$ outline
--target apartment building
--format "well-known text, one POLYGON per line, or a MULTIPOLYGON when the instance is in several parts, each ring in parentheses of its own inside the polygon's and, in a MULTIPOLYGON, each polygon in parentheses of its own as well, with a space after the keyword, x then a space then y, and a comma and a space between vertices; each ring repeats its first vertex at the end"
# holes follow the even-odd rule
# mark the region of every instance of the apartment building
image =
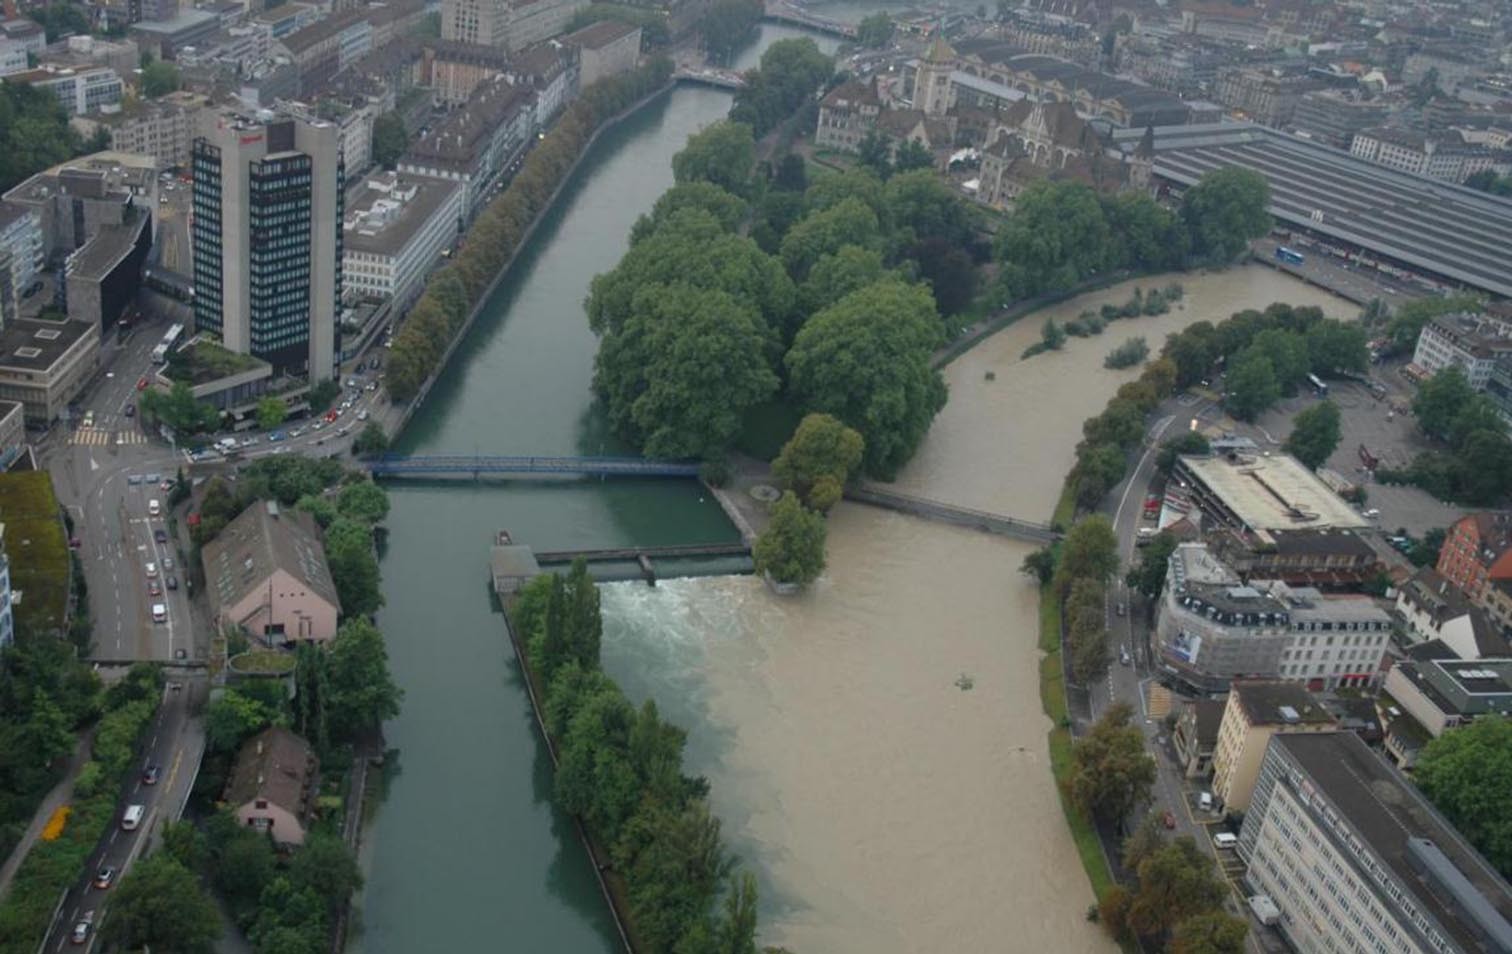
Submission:
POLYGON ((1425 325, 1416 345, 1413 361, 1421 375, 1430 376, 1450 366, 1457 366, 1463 371, 1474 390, 1485 390, 1497 362, 1512 358, 1512 324, 1490 316, 1470 313, 1457 313, 1435 317, 1425 325))
POLYGON ((1316 140, 1341 149, 1349 149, 1356 134, 1364 130, 1378 126, 1386 119, 1390 111, 1388 103, 1379 99, 1364 99, 1356 93, 1337 90, 1317 90, 1302 94, 1297 103, 1291 123, 1293 129, 1316 140))
POLYGON ((1286 605, 1293 636, 1291 643, 1282 651, 1278 674, 1284 678, 1302 680, 1312 690, 1373 687, 1382 679, 1392 633, 1392 619, 1388 611, 1372 597, 1358 594, 1326 595, 1312 587, 1292 587, 1279 582, 1255 584, 1286 605))
POLYGON ((249 116, 229 109, 202 113, 201 134, 192 145, 193 207, 192 238, 196 329, 217 335, 228 350, 266 360, 278 373, 307 378, 313 385, 334 375, 339 352, 337 318, 342 290, 342 227, 345 175, 337 126, 327 122, 310 122, 265 111, 249 116))
POLYGON ((1355 134, 1349 146, 1351 154, 1393 169, 1449 182, 1461 183, 1475 173, 1507 166, 1509 158, 1486 146, 1467 142, 1459 132, 1451 130, 1439 134, 1388 126, 1364 129, 1355 134))
POLYGON ((504 49, 507 45, 510 10, 509 0, 441 0, 441 39, 504 49))
POLYGON ((1440 643, 1460 659, 1471 660, 1509 655, 1508 643, 1488 614, 1478 606, 1457 586, 1434 569, 1424 567, 1398 588, 1394 610, 1403 623, 1405 635, 1414 643, 1440 643))
POLYGON ((505 44, 509 52, 517 52, 535 44, 558 36, 565 32, 574 15, 588 6, 590 0, 512 0, 509 6, 509 13, 505 44))
POLYGON ((1303 687, 1295 683, 1274 681, 1236 681, 1229 692, 1212 757, 1213 775, 1212 793, 1218 805, 1228 812, 1243 812, 1248 810, 1268 744, 1273 736, 1284 734, 1330 732, 1338 727, 1334 716, 1303 687))
POLYGON ((1372 954, 1471 954, 1512 949, 1512 888, 1425 799, 1418 789, 1374 753, 1352 732, 1328 732, 1313 734, 1277 734, 1270 740, 1239 836, 1238 853, 1248 865, 1245 882, 1250 892, 1269 898, 1281 914, 1276 926, 1294 951, 1372 954))
POLYGON ((205 96, 180 90, 157 99, 140 101, 120 112, 73 120, 73 124, 88 136, 101 129, 106 129, 112 151, 150 156, 160 168, 187 166, 190 146, 197 129, 197 112, 206 102, 205 96))
POLYGON ((0 201, 0 327, 15 316, 18 304, 44 264, 45 250, 40 213, 34 208, 6 201, 0 201))
POLYGON ((1512 510, 1476 512, 1462 517, 1450 527, 1445 537, 1435 569, 1446 579, 1460 588, 1472 600, 1478 600, 1493 581, 1512 581, 1512 510))
POLYGON ((464 202, 468 220, 482 207, 489 186, 501 171, 518 158, 534 131, 535 95, 533 90, 514 85, 502 75, 480 85, 463 108, 455 110, 413 143, 397 165, 400 173, 446 179, 463 183, 466 189, 464 202))
POLYGON ((604 20, 561 37, 562 45, 575 47, 579 52, 580 75, 579 80, 582 87, 586 88, 601 80, 633 70, 639 60, 642 32, 640 27, 611 20, 604 20))
POLYGON ((90 115, 120 104, 124 95, 125 85, 115 70, 101 66, 75 68, 44 67, 5 76, 5 82, 27 84, 54 94, 68 116, 90 115))

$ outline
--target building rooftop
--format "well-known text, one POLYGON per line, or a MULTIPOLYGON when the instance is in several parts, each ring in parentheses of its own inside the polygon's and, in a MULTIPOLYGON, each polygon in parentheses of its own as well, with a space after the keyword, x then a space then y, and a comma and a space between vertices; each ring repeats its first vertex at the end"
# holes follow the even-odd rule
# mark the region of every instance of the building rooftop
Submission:
MULTIPOLYGON (((1265 176, 1270 186, 1270 212, 1282 223, 1365 248, 1407 265, 1463 282, 1477 289, 1512 298, 1512 200, 1385 167, 1319 143, 1246 122, 1156 127, 1155 175, 1182 185, 1191 185, 1209 170, 1231 166, 1247 167, 1265 176)), ((1133 129, 1114 132, 1115 139, 1132 148, 1144 131, 1133 129)))
POLYGON ((31 177, 5 194, 6 198, 15 201, 35 203, 63 194, 97 199, 111 197, 125 198, 130 195, 149 195, 155 191, 158 167, 154 156, 107 151, 72 159, 31 177))
POLYGON ((1284 725, 1311 725, 1334 724, 1335 718, 1302 684, 1286 681, 1236 680, 1231 683, 1230 693, 1250 726, 1284 725))
POLYGON ((1255 587, 1245 585, 1235 573, 1202 543, 1184 543, 1178 545, 1169 559, 1168 582, 1174 600, 1184 609, 1223 625, 1236 626, 1284 626, 1288 624, 1288 606, 1283 601, 1255 587))
POLYGON ((397 253, 449 198, 462 187, 458 182, 419 175, 387 173, 369 178, 362 192, 348 205, 343 225, 343 249, 349 251, 388 255, 397 253))
POLYGON ((1186 473, 1205 486, 1240 523, 1251 529, 1278 530, 1333 527, 1364 528, 1370 523, 1334 492, 1315 474, 1290 455, 1280 454, 1259 457, 1236 454, 1224 456, 1182 456, 1179 462, 1186 473))
POLYGON ((47 372, 81 340, 96 329, 92 323, 80 320, 57 322, 38 319, 16 318, 0 329, 0 369, 30 372, 47 372))
POLYGON ((109 274, 135 247, 144 229, 148 228, 150 218, 144 210, 136 209, 128 221, 118 224, 106 224, 101 226, 93 237, 70 257, 67 272, 68 276, 89 280, 98 280, 109 274))
POLYGON ((283 37, 278 41, 293 54, 297 55, 359 23, 366 22, 367 9, 357 8, 330 15, 283 37))
POLYGON ((131 25, 131 30, 161 36, 168 36, 205 27, 212 22, 218 26, 220 19, 219 15, 209 11, 182 6, 176 16, 167 20, 153 21, 143 20, 131 25))
MULTIPOLYGON (((1396 881, 1412 889, 1413 903, 1465 951, 1512 950, 1512 888, 1426 800, 1422 794, 1351 732, 1332 733, 1290 733, 1277 735, 1270 741, 1300 766, 1320 793, 1333 807, 1325 814, 1345 843, 1338 847, 1349 856, 1368 851, 1391 869, 1396 881)), ((1300 790, 1297 795, 1308 802, 1308 793, 1300 790)))
POLYGON ((1512 547, 1512 511, 1483 511, 1467 515, 1457 521, 1456 526, 1468 521, 1474 524, 1481 551, 1475 557, 1484 566, 1489 566, 1495 562, 1512 547))
POLYGON ((639 31, 640 27, 614 20, 602 20, 561 37, 560 43, 591 49, 600 49, 639 31))
POLYGON ((1477 654, 1481 658, 1507 655, 1509 650, 1507 642, 1483 610, 1473 604, 1462 590, 1431 567, 1424 567, 1414 574, 1399 590, 1399 598, 1417 607, 1431 618, 1435 627, 1440 627, 1446 622, 1463 617, 1468 617, 1476 644, 1477 654))
POLYGON ((234 606, 267 581, 274 572, 281 569, 307 585, 313 593, 338 608, 340 601, 330 574, 315 524, 308 514, 295 510, 285 510, 273 501, 256 501, 228 524, 217 537, 203 547, 202 562, 211 599, 218 611, 234 606))
POLYGON ((1197 741, 1201 747, 1208 748, 1216 744, 1226 703, 1224 699, 1211 699, 1201 698, 1185 703, 1192 712, 1196 728, 1197 741))
POLYGON ((1375 598, 1360 594, 1325 594, 1313 587, 1292 586, 1280 581, 1255 582, 1255 587, 1266 591, 1277 598, 1287 606, 1292 622, 1329 621, 1336 623, 1376 623, 1389 624, 1392 616, 1375 598))
POLYGON ((437 165, 459 172, 470 173, 485 139, 516 113, 529 108, 535 94, 533 90, 512 85, 503 77, 497 77, 480 85, 465 106, 451 113, 428 133, 415 141, 405 155, 405 160, 423 167, 437 165))
POLYGON ((1512 324, 1490 316, 1466 313, 1435 316, 1430 322, 1435 331, 1451 339, 1455 346, 1469 353, 1474 357, 1488 360, 1512 353, 1512 324))
POLYGON ((287 729, 279 727, 270 727, 244 743, 237 756, 225 793, 225 801, 232 806, 240 806, 257 799, 263 799, 303 819, 312 808, 319 763, 312 749, 304 739, 287 729))

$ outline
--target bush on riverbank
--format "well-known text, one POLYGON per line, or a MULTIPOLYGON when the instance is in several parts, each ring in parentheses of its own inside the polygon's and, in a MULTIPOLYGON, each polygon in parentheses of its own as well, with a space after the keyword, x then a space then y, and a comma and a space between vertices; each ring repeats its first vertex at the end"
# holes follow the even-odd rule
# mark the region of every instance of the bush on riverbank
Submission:
MULTIPOLYGON (((60 895, 84 874, 84 867, 104 833, 115 820, 117 796, 137 767, 136 754, 141 739, 153 717, 162 686, 161 670, 156 666, 138 663, 129 670, 127 677, 104 694, 105 712, 96 729, 91 760, 82 767, 75 786, 72 810, 59 838, 37 842, 22 862, 4 902, 0 904, 0 954, 31 954, 46 930, 60 895)), ((65 723, 52 726, 55 740, 46 744, 59 747, 66 738, 70 750, 73 739, 65 723)))
POLYGON ((1144 362, 1148 356, 1149 350, 1148 343, 1144 337, 1140 336, 1129 340, 1116 348, 1105 357, 1104 366, 1110 369, 1122 369, 1134 366, 1144 362))
POLYGON ((602 625, 598 591, 580 560, 565 579, 557 574, 537 577, 524 588, 509 611, 526 652, 527 677, 542 690, 543 719, 558 751, 554 798, 563 809, 579 817, 612 860, 611 877, 622 880, 635 949, 650 951, 755 951, 756 897, 754 878, 736 871, 736 861, 722 845, 719 821, 709 813, 706 779, 683 775, 684 730, 662 720, 650 699, 637 709, 601 667, 599 653, 602 625))
POLYGON ((542 140, 527 155, 523 166, 503 194, 484 210, 465 237, 465 245, 448 266, 433 274, 426 290, 402 322, 389 355, 385 386, 393 401, 406 401, 415 396, 427 378, 437 370, 438 362, 492 281, 511 259, 529 228, 543 211, 600 124, 667 84, 673 65, 664 58, 656 58, 637 70, 595 83, 572 104, 542 140))

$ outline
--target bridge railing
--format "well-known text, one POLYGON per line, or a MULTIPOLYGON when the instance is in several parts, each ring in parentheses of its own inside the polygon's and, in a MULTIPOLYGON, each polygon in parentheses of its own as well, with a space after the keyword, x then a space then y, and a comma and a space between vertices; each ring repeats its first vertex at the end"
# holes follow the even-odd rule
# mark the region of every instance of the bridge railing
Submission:
POLYGON ((650 460, 630 457, 509 456, 495 455, 402 455, 386 454, 366 460, 366 467, 375 475, 432 474, 458 473, 471 474, 498 473, 515 473, 666 476, 697 476, 701 466, 695 462, 650 460))
POLYGON ((864 485, 847 487, 844 495, 849 499, 886 508, 1012 535, 1033 541, 1050 542, 1060 536, 1051 525, 988 512, 864 485))

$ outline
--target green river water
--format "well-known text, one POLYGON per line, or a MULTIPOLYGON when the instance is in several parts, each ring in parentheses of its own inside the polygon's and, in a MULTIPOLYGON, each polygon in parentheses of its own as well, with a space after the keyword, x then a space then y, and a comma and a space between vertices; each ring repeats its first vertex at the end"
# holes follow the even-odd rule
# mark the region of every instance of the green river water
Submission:
MULTIPOLYGON (((723 541, 737 536, 718 506, 689 481, 561 481, 494 483, 394 483, 382 572, 387 604, 379 616, 396 678, 406 693, 402 714, 386 726, 388 743, 400 751, 390 784, 365 837, 366 884, 354 948, 372 954, 475 950, 587 952, 616 950, 611 921, 571 822, 552 807, 550 769, 502 623, 489 601, 487 563, 492 536, 500 527, 539 549, 723 541)), ((581 307, 591 277, 618 262, 632 224, 671 183, 670 159, 692 132, 726 114, 731 98, 721 91, 682 86, 603 135, 489 304, 397 447, 408 453, 594 454, 624 451, 607 432, 589 394, 595 343, 581 307)), ((796 31, 767 25, 736 65, 752 66, 766 44, 796 31)))

